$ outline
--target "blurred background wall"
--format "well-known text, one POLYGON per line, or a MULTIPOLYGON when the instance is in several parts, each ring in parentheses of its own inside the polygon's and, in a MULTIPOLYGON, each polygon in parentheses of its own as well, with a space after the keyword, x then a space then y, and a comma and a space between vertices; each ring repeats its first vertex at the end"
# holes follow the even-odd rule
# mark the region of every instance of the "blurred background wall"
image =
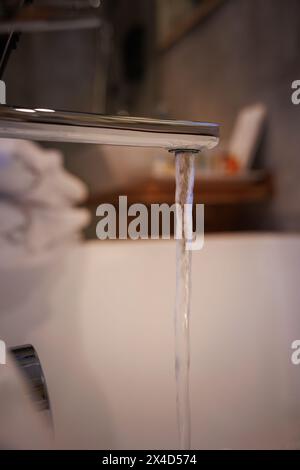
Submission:
MULTIPOLYGON (((11 57, 4 76, 7 86, 7 102, 11 104, 93 112, 127 112, 132 114, 215 121, 222 124, 222 141, 228 140, 238 112, 244 106, 258 102, 265 103, 269 112, 266 132, 256 160, 256 166, 269 169, 274 173, 275 191, 273 199, 267 204, 247 208, 247 220, 259 219, 254 227, 263 229, 300 230, 300 160, 299 156, 300 138, 300 107, 291 103, 291 83, 300 77, 300 0, 225 0, 220 7, 195 27, 179 41, 167 48, 157 47, 157 2, 153 0, 102 0, 101 13, 111 28, 113 40, 108 49, 103 45, 97 48, 97 31, 23 34, 17 49, 11 57)), ((102 184, 101 176, 105 168, 105 161, 99 157, 100 148, 74 145, 60 145, 66 156, 66 167, 86 180, 93 190, 102 184)))
POLYGON ((193 31, 186 38, 164 54, 162 61, 163 67, 162 95, 171 116, 195 119, 201 116, 208 120, 220 122, 222 126, 222 140, 229 137, 236 115, 241 107, 261 100, 268 107, 268 126, 260 156, 264 165, 272 168, 275 173, 277 187, 276 194, 273 201, 264 212, 266 219, 262 220, 263 226, 285 229, 300 229, 300 187, 299 183, 300 169, 300 108, 291 103, 291 83, 300 77, 300 2, 296 0, 229 0, 206 21, 193 31))

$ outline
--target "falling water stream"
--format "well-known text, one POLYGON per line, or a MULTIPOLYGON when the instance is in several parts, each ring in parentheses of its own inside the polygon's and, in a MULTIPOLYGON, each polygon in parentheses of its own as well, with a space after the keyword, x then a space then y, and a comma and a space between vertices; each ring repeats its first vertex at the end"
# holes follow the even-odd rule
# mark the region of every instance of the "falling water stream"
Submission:
POLYGON ((176 163, 176 215, 177 229, 180 233, 176 232, 176 291, 175 314, 175 361, 177 413, 178 421, 180 448, 186 450, 190 449, 191 443, 191 423, 190 408, 189 385, 190 351, 189 329, 190 313, 191 275, 191 251, 186 249, 186 242, 191 239, 193 191, 194 183, 194 153, 185 151, 177 151, 175 155, 176 163))

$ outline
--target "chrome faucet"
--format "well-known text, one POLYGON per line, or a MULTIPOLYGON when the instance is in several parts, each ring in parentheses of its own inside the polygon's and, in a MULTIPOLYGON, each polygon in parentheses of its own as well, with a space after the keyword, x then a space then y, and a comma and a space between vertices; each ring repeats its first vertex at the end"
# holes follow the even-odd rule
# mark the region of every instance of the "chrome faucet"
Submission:
POLYGON ((0 105, 0 138, 16 138, 41 141, 71 142, 145 147, 158 147, 170 150, 189 150, 200 151, 204 148, 210 149, 217 145, 219 140, 219 125, 213 123, 173 120, 163 120, 123 116, 109 116, 105 115, 80 113, 41 108, 24 108, 0 105))

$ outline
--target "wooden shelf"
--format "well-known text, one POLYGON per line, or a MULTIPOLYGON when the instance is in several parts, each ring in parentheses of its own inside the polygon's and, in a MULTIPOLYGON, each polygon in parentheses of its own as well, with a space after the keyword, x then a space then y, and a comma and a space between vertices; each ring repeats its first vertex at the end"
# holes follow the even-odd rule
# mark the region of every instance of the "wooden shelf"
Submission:
MULTIPOLYGON (((252 171, 241 177, 219 177, 213 178, 197 177, 195 181, 194 202, 205 204, 205 232, 221 232, 245 230, 258 230, 263 218, 264 204, 271 200, 274 190, 273 178, 270 173, 262 171, 252 171)), ((102 203, 112 203, 118 212, 119 195, 127 195, 128 206, 135 203, 142 203, 146 205, 166 203, 172 205, 175 199, 175 186, 174 177, 158 178, 151 177, 132 186, 120 188, 112 192, 92 194, 87 202, 87 206, 91 209, 92 214, 95 214, 95 208, 102 203)), ((94 218, 90 233, 95 233, 96 218, 94 218)))
MULTIPOLYGON (((257 171, 253 171, 243 177, 222 177, 196 178, 195 183, 194 199, 195 203, 203 203, 207 205, 241 205, 265 202, 271 198, 273 193, 273 179, 271 174, 267 172, 257 171)), ((92 194, 87 201, 87 206, 93 206, 104 203, 118 204, 118 199, 119 195, 126 195, 128 198, 128 204, 141 203, 148 205, 155 203, 163 203, 174 204, 175 182, 173 178, 156 178, 152 177, 138 183, 134 186, 120 188, 116 191, 92 194)))

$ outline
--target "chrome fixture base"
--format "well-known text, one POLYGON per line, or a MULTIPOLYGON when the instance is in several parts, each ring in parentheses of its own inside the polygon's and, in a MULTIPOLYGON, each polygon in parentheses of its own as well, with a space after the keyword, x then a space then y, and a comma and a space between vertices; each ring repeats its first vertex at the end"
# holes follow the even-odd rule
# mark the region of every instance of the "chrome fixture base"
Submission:
POLYGON ((46 382, 40 361, 38 356, 35 350, 32 345, 22 345, 24 346, 19 346, 9 349, 12 355, 23 374, 28 381, 32 394, 33 401, 37 404, 39 410, 50 410, 50 405, 47 387, 46 382))

